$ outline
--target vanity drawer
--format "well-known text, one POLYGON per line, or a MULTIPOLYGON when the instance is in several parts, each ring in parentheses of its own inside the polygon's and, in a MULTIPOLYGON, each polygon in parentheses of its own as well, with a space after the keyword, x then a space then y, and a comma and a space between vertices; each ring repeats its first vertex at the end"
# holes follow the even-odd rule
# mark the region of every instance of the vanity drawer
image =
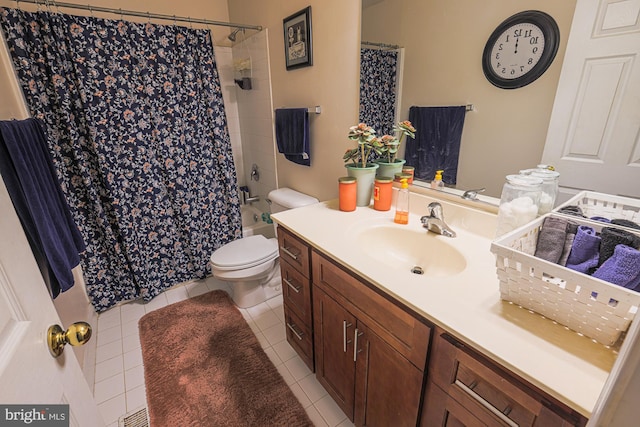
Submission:
POLYGON ((311 291, 310 280, 303 275, 294 267, 285 261, 280 263, 282 282, 282 287, 284 304, 292 310, 307 326, 312 325, 311 300, 311 291))
POLYGON ((283 227, 277 227, 277 234, 279 248, 280 259, 286 261, 304 276, 310 279, 310 247, 302 240, 294 235, 283 227))
POLYGON ((300 318, 285 304, 284 309, 286 334, 288 342, 296 351, 300 357, 311 370, 314 371, 313 356, 313 338, 310 330, 300 318))
POLYGON ((320 288, 358 318, 365 322, 374 332, 405 357, 419 369, 424 372, 431 330, 432 329, 404 308, 394 303, 380 293, 371 288, 330 260, 317 252, 312 251, 313 285, 320 288))
MULTIPOLYGON (((584 418, 555 402, 531 388, 523 382, 504 371, 494 364, 445 333, 438 333, 434 340, 429 370, 430 380, 440 387, 449 396, 459 403, 485 424, 491 426, 528 426, 532 427, 581 426, 587 422, 584 418)), ((425 406, 430 404, 430 397, 426 396, 425 406)))

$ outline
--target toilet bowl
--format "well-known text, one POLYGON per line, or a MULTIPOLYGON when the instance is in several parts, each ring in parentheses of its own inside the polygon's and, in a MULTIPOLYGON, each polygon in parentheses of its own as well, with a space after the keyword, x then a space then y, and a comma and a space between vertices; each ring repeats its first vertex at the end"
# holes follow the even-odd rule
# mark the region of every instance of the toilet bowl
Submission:
MULTIPOLYGON (((213 276, 230 284, 232 288, 232 298, 235 304, 242 309, 254 306, 282 293, 281 280, 278 256, 278 244, 275 238, 268 239, 262 235, 253 235, 238 239, 219 248, 211 254, 210 263, 213 276)), ((272 213, 316 203, 319 201, 312 197, 287 188, 281 188, 270 192, 268 196, 272 213)))

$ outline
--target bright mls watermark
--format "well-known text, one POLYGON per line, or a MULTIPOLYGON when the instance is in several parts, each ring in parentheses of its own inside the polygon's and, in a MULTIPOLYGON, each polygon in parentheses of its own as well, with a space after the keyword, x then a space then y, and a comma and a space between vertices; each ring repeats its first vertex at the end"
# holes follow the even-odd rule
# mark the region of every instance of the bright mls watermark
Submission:
POLYGON ((0 427, 30 426, 45 427, 69 427, 69 404, 45 405, 0 405, 0 427))

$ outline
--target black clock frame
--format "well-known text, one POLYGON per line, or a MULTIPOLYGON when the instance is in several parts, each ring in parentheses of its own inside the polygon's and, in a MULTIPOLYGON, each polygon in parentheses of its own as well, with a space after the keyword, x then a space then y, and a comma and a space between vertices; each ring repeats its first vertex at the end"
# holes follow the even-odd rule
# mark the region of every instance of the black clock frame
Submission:
POLYGON ((518 13, 508 18, 499 25, 493 32, 489 38, 485 46, 482 57, 482 63, 483 71, 487 79, 494 85, 500 88, 507 89, 516 89, 527 85, 538 79, 549 68, 555 57, 558 49, 560 36, 558 26, 554 19, 545 12, 533 10, 518 13), (544 51, 536 65, 527 73, 520 77, 512 79, 505 79, 495 73, 491 66, 491 58, 493 46, 502 33, 510 27, 522 23, 530 23, 539 27, 544 35, 545 41, 544 51))

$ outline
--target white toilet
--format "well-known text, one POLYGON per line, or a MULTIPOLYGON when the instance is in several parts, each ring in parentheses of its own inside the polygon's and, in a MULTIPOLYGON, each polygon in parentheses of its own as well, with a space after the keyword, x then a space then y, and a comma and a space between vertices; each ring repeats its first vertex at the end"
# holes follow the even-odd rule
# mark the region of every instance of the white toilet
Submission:
MULTIPOLYGON (((282 293, 280 269, 278 259, 278 244, 276 238, 268 239, 261 235, 254 235, 238 239, 225 245, 214 251, 210 258, 213 276, 230 283, 233 290, 233 300, 238 307, 245 308, 254 306, 282 293)), ((271 191, 267 196, 270 201, 270 208, 273 213, 317 203, 317 199, 288 188, 282 188, 271 191)))

